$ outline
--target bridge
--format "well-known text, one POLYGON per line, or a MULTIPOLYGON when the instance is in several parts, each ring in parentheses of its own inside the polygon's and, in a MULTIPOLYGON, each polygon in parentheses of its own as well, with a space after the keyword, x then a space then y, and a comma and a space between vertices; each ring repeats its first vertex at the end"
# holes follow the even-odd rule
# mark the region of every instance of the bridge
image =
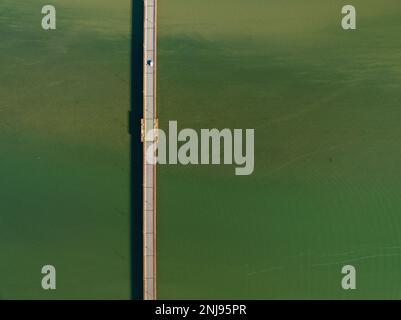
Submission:
POLYGON ((157 0, 144 0, 144 38, 143 55, 144 59, 143 64, 143 117, 141 125, 141 134, 143 145, 143 298, 146 300, 156 300, 156 294, 156 165, 146 163, 146 150, 153 145, 153 139, 157 138, 153 135, 152 140, 147 140, 148 132, 158 126, 156 112, 156 69, 157 65, 156 61, 157 47, 157 0))

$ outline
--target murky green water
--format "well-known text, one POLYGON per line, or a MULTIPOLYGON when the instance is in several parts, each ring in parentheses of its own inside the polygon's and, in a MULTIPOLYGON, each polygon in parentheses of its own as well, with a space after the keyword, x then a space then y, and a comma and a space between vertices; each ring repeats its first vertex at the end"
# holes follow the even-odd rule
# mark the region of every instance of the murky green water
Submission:
POLYGON ((57 10, 57 31, 45 31, 41 29, 41 10, 44 3, 36 0, 26 1, 3 0, 0 4, 0 193, 0 298, 129 298, 129 145, 126 122, 129 103, 130 1, 122 0, 112 1, 87 0, 51 1, 57 10), (41 267, 47 264, 55 265, 57 272, 57 290, 44 292, 41 287, 41 267))
POLYGON ((357 8, 357 31, 346 32, 340 28, 342 1, 218 0, 172 0, 159 2, 158 107, 161 128, 166 128, 168 120, 177 120, 180 128, 255 128, 255 173, 247 177, 234 177, 232 167, 206 166, 193 167, 165 166, 159 167, 158 190, 158 283, 159 298, 320 298, 401 298, 401 130, 400 126, 401 114, 401 7, 398 0, 366 1, 356 0, 351 3, 357 8), (357 291, 341 290, 341 267, 348 263, 357 268, 357 291))
MULTIPOLYGON (((342 1, 217 0, 159 0, 158 107, 161 128, 165 128, 168 120, 178 120, 180 128, 256 128, 255 173, 247 177, 234 177, 232 167, 206 166, 193 167, 160 166, 158 180, 158 298, 401 298, 401 180, 398 172, 401 165, 401 45, 399 41, 401 10, 398 0, 356 0, 358 31, 348 33, 340 29, 342 1), (341 266, 352 263, 357 269, 357 290, 350 292, 341 290, 341 266)), ((129 152, 126 117, 129 106, 129 54, 130 2, 125 0, 52 1, 57 9, 57 32, 46 32, 40 29, 42 3, 36 0, 26 1, 3 0, 0 5, 0 241, 0 298, 129 298, 129 152), (41 266, 52 263, 57 269, 57 291, 45 292, 40 288, 41 266)))

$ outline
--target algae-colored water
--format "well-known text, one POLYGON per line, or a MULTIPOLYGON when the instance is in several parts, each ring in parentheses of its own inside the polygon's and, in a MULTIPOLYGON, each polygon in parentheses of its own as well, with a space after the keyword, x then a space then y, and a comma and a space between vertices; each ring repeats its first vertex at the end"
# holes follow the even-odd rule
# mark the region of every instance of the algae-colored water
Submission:
POLYGON ((130 1, 123 0, 109 1, 90 0, 80 1, 51 1, 57 11, 57 30, 44 32, 41 27, 43 1, 26 1, 4 0, 0 3, 0 263, 0 298, 48 299, 57 298, 66 299, 129 298, 129 144, 127 130, 127 113, 129 109, 130 31, 131 24, 130 1), (48 264, 55 265, 57 273, 57 290, 44 291, 41 286, 41 267, 48 264))
POLYGON ((260 299, 301 298, 306 299, 401 298, 401 126, 401 6, 398 0, 371 1, 352 1, 357 11, 357 31, 344 31, 341 27, 343 1, 292 0, 288 1, 270 0, 172 0, 159 2, 158 88, 160 127, 166 129, 168 120, 177 120, 180 128, 255 128, 255 172, 252 176, 236 177, 232 166, 160 166, 158 181, 158 280, 159 298, 247 298, 260 299), (357 290, 344 291, 341 287, 341 268, 348 264, 355 266, 357 273, 357 290))
MULTIPOLYGON (((158 171, 158 298, 270 298, 341 299, 364 298, 401 298, 401 178, 399 171, 401 164, 401 43, 401 8, 398 0, 353 0, 357 13, 357 31, 344 31, 340 28, 342 1, 292 0, 287 1, 269 0, 172 0, 159 2, 158 107, 161 128, 166 128, 168 120, 177 120, 180 128, 255 128, 255 172, 252 176, 234 177, 232 166, 159 166, 158 171), (348 263, 357 268, 357 291, 341 290, 341 267, 348 263)), ((44 32, 40 27, 42 2, 3 0, 0 6, 0 174, 0 298, 129 298, 129 144, 126 125, 129 103, 130 1, 52 1, 57 9, 57 31, 44 32), (57 269, 57 291, 41 290, 41 266, 52 263, 57 269)))

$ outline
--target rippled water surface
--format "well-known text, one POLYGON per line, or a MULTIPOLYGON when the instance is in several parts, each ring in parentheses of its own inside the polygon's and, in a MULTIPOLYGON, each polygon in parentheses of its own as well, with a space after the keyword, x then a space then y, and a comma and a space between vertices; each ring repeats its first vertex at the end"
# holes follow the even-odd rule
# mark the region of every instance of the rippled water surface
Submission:
POLYGON ((159 168, 158 189, 158 280, 160 298, 401 298, 400 274, 401 266, 401 42, 401 7, 398 0, 364 1, 356 0, 351 3, 357 8, 357 31, 343 31, 341 27, 343 1, 213 0, 171 0, 159 2, 158 107, 161 127, 167 127, 167 120, 177 120, 180 128, 255 128, 255 173, 247 177, 234 177, 232 167, 207 166, 197 167, 164 166, 159 168), (357 291, 349 292, 341 290, 341 267, 348 263, 357 268, 357 291))

